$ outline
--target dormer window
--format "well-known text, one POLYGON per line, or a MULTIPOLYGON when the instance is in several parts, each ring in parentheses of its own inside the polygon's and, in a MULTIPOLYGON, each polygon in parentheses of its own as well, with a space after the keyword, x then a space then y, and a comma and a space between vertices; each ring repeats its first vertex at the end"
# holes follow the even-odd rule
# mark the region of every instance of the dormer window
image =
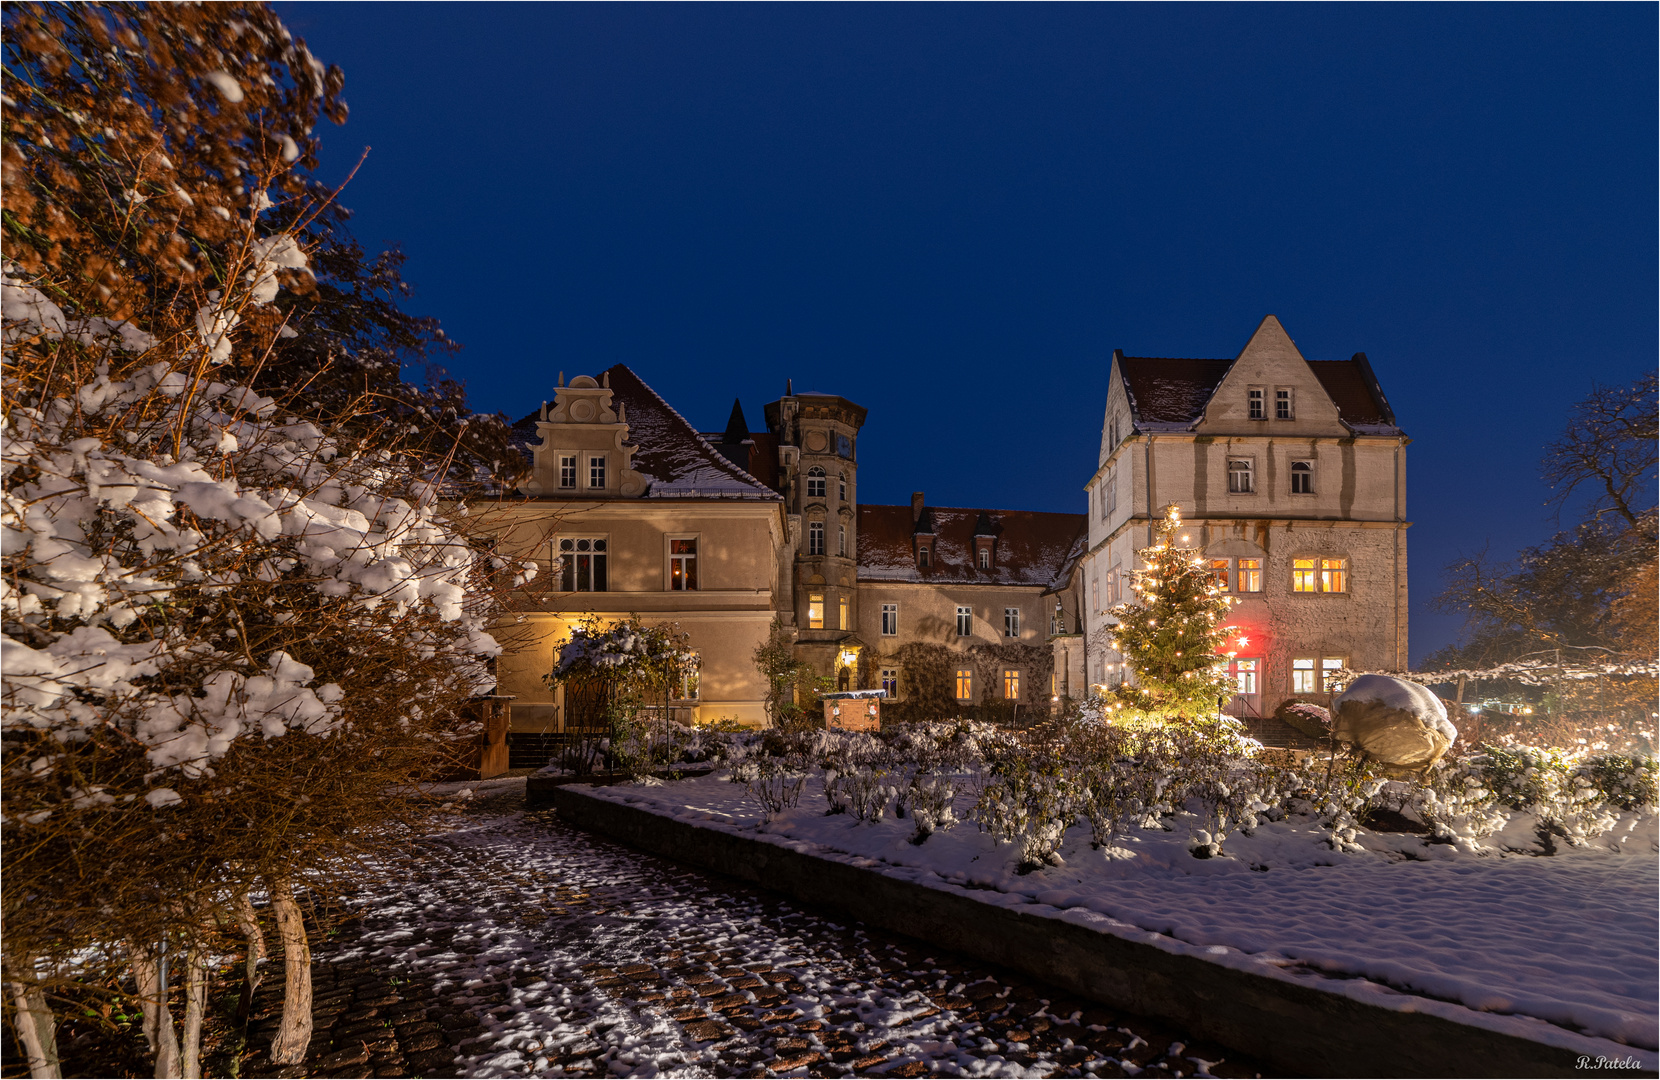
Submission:
POLYGON ((977 565, 979 569, 988 570, 991 568, 991 553, 988 547, 981 546, 977 553, 977 565))
POLYGON ((1293 392, 1291 388, 1280 387, 1275 390, 1275 420, 1290 420, 1294 418, 1293 405, 1293 392))
POLYGON ((918 544, 917 553, 917 564, 919 568, 928 568, 931 564, 931 551, 930 544, 926 542, 922 542, 918 544))
POLYGON ((1250 420, 1267 420, 1265 394, 1264 389, 1259 387, 1248 388, 1248 415, 1250 420))
POLYGON ((815 466, 808 471, 807 480, 806 496, 810 499, 824 499, 826 495, 826 472, 821 468, 815 466))

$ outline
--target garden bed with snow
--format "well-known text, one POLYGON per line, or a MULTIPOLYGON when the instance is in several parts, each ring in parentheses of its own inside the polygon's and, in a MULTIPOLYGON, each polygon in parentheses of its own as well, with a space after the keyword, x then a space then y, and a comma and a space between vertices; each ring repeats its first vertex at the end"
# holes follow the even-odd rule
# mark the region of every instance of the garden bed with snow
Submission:
MULTIPOLYGON (((915 843, 913 821, 886 815, 874 821, 825 812, 823 772, 812 773, 798 805, 770 817, 727 773, 669 783, 583 789, 591 799, 621 804, 680 822, 973 897, 982 903, 1040 913, 1221 965, 1289 979, 1322 972, 1325 989, 1400 1012, 1418 1012, 1580 1053, 1601 1054, 1653 1070, 1657 1064, 1656 825, 1653 813, 1629 813, 1593 843, 1547 857, 1525 853, 1533 842, 1533 824, 1520 814, 1481 851, 1408 833, 1359 832, 1357 850, 1335 851, 1318 821, 1292 816, 1228 839, 1226 856, 1195 859, 1185 827, 1130 829, 1106 849, 1092 848, 1086 825, 1070 828, 1059 848, 1060 864, 1020 874, 1020 848, 965 824, 915 843)), ((958 790, 955 816, 967 818, 976 795, 958 790)))

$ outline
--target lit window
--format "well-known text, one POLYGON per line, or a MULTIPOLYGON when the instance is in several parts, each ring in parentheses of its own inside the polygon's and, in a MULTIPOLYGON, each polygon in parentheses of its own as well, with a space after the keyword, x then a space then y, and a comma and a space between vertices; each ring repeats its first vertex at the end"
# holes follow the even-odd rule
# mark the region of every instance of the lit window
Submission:
POLYGON ((972 701, 972 668, 958 668, 955 672, 955 687, 956 699, 961 702, 972 701))
POLYGON ((1291 465, 1291 492, 1299 494, 1312 494, 1314 490, 1312 479, 1312 463, 1305 461, 1294 461, 1291 465))
POLYGON ((683 668, 678 687, 678 700, 694 701, 698 700, 700 687, 700 669, 695 652, 686 667, 683 668))
POLYGON ((1230 586, 1230 559, 1213 559, 1209 561, 1210 570, 1220 589, 1224 591, 1228 590, 1230 586))
POLYGON ((589 457, 589 488, 602 488, 606 487, 606 458, 602 455, 589 457))
POLYGON ((931 555, 929 545, 925 544, 921 544, 918 548, 918 566, 921 568, 929 568, 931 555))
POLYGON ((696 539, 674 539, 670 541, 670 568, 671 590, 676 591, 697 590, 697 570, 696 539))
POLYGON ((815 521, 810 523, 808 527, 808 555, 824 555, 825 546, 824 523, 815 521))
POLYGON ((839 616, 838 629, 843 630, 849 629, 849 600, 844 596, 839 599, 839 616))
POLYGON ((1003 697, 1007 700, 1019 700, 1020 681, 1018 669, 1003 669, 1002 673, 1003 685, 1003 697))
POLYGON ((1327 657, 1322 659, 1321 668, 1322 690, 1327 693, 1339 693, 1342 689, 1340 674, 1347 666, 1347 658, 1337 657, 1327 657))
POLYGON ((972 609, 967 606, 956 606, 956 627, 958 636, 970 636, 972 632, 972 609))
POLYGON ((815 466, 809 470, 807 475, 806 490, 807 497, 822 499, 826 497, 826 475, 823 469, 815 466))
POLYGON ((1018 638, 1020 634, 1020 609, 1016 607, 1005 607, 1005 637, 1018 638))
POLYGON ((1256 659, 1235 659, 1230 665, 1232 677, 1235 685, 1235 693, 1242 695, 1255 695, 1258 691, 1258 676, 1260 660, 1256 659))
POLYGON ((561 455, 559 459, 559 487, 565 489, 574 489, 577 485, 577 477, 578 469, 576 455, 561 455))
POLYGON ((845 524, 838 525, 838 554, 843 557, 847 557, 847 530, 845 524))
POLYGON ((1300 694, 1312 693, 1316 692, 1315 671, 1315 660, 1311 658, 1299 658, 1292 661, 1292 692, 1300 694))
POLYGON ((1347 558, 1327 558, 1321 560, 1321 591, 1326 592, 1347 592, 1347 558))
POLYGON ((882 669, 880 674, 881 678, 881 687, 888 698, 896 698, 898 694, 898 669, 882 669))
POLYGON ((1293 558, 1293 593, 1311 593, 1317 591, 1317 585, 1315 559, 1311 558, 1293 558))
POLYGON ((808 600, 808 625, 810 629, 822 629, 824 621, 824 595, 820 593, 810 593, 808 600))
POLYGON ((1277 388, 1275 395, 1275 415, 1277 420, 1293 420, 1292 393, 1291 388, 1277 388))
POLYGON ((898 604, 882 604, 881 609, 881 634, 885 636, 898 636, 898 604))
POLYGON ((1249 420, 1263 420, 1267 419, 1265 404, 1264 390, 1260 388, 1249 388, 1248 396, 1249 420))
POLYGON ((977 564, 979 569, 985 570, 990 569, 991 561, 991 554, 989 548, 983 546, 978 549, 977 556, 977 564))
POLYGON ((1230 493, 1252 493, 1254 489, 1254 463, 1251 459, 1241 458, 1230 458, 1228 462, 1228 489, 1230 493))
POLYGON ((842 503, 847 503, 847 479, 845 473, 839 474, 838 493, 838 501, 842 503))
POLYGON ((1262 592, 1262 560, 1254 558, 1248 559, 1242 558, 1237 561, 1237 592, 1262 592))
POLYGON ((560 538, 559 543, 559 572, 560 588, 565 592, 607 591, 607 541, 602 538, 560 538))

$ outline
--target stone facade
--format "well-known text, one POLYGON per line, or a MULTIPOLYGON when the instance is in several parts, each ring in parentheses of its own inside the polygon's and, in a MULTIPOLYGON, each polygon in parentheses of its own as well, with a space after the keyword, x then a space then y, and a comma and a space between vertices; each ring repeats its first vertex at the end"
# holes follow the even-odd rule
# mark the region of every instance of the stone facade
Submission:
POLYGON ((1189 543, 1200 549, 1236 599, 1236 693, 1229 711, 1248 716, 1268 715, 1289 696, 1328 704, 1332 690, 1324 673, 1339 668, 1401 669, 1407 661, 1407 573, 1404 452, 1407 444, 1363 353, 1347 361, 1306 361, 1275 317, 1269 315, 1235 360, 1143 358, 1114 353, 1098 468, 1086 486, 1089 502, 1088 552, 1077 566, 1078 586, 1085 602, 1088 677, 1094 685, 1113 685, 1124 677, 1121 657, 1106 647, 1111 607, 1130 598, 1129 578, 1166 505, 1180 506, 1189 543))

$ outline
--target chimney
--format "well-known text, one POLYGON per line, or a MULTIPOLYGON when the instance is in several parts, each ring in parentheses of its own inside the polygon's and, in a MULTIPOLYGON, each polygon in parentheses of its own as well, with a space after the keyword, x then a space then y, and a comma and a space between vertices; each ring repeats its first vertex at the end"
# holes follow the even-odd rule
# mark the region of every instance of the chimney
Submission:
POLYGON ((911 506, 913 514, 913 525, 919 521, 923 511, 924 505, 924 492, 914 492, 911 499, 911 506))

